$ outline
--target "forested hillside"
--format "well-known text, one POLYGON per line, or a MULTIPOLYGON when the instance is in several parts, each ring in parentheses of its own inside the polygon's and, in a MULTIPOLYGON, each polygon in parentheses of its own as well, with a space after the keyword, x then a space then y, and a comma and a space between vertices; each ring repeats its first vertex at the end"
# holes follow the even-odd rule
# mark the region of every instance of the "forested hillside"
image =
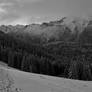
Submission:
POLYGON ((7 26, 4 25, 0 26, 0 61, 6 62, 9 66, 28 72, 50 75, 54 76, 63 77, 74 79, 85 80, 92 80, 92 31, 92 26, 91 21, 85 20, 74 20, 67 22, 66 21, 64 17, 62 20, 46 23, 40 24, 25 25, 27 26, 20 25, 12 26, 11 25, 7 26))

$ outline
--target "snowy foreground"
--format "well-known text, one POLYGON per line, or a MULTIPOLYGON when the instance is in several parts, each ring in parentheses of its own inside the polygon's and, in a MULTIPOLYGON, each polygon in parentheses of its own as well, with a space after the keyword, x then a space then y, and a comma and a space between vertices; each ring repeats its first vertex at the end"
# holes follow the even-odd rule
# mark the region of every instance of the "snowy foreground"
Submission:
POLYGON ((0 92, 92 92, 92 82, 90 81, 91 82, 86 82, 82 81, 74 80, 67 79, 54 77, 48 76, 37 74, 28 73, 13 69, 0 65, 0 92))

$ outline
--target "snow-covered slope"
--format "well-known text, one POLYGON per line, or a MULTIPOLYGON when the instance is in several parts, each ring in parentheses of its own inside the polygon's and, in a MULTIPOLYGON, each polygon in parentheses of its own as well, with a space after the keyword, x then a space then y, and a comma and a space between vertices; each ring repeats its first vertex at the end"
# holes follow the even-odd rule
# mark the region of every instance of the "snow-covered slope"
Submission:
MULTIPOLYGON (((3 80, 9 79, 13 80, 13 84, 14 83, 12 87, 14 90, 14 88, 16 89, 12 92, 92 92, 92 82, 90 81, 91 82, 85 81, 87 82, 81 81, 68 79, 53 77, 44 75, 36 74, 28 73, 13 69, 9 68, 7 68, 0 66, 0 81, 3 80), (8 73, 8 78, 7 76, 8 73)), ((0 92, 4 92, 4 91, 1 91, 0 92)), ((9 91, 5 91, 6 92, 7 92, 9 91)), ((6 81, 5 83, 7 83, 6 81)), ((1 83, 0 85, 1 87, 1 83)))

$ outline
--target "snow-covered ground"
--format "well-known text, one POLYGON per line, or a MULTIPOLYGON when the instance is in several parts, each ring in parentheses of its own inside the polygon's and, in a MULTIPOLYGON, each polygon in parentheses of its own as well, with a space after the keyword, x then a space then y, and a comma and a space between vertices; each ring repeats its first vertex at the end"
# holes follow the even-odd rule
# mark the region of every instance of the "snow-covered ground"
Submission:
MULTIPOLYGON (((9 81, 13 81, 13 83, 11 82, 13 85, 12 87, 20 89, 22 89, 18 91, 18 90, 13 91, 16 92, 92 92, 92 83, 91 81, 87 82, 89 81, 81 81, 68 79, 60 78, 49 76, 37 74, 23 72, 18 70, 5 67, 1 65, 0 68, 0 80, 5 80, 10 78, 11 80, 9 81), (8 78, 7 76, 8 73, 8 78)), ((0 92, 4 92, 5 91, 0 91, 0 92)), ((5 92, 7 92, 6 90, 5 92)))

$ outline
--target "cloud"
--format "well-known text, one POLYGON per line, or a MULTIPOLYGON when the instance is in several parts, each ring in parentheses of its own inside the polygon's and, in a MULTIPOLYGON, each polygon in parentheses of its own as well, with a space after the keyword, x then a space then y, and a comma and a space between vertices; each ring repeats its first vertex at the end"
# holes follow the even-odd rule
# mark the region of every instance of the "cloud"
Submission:
POLYGON ((43 0, 15 0, 18 2, 38 2, 43 0))
POLYGON ((7 8, 11 6, 12 5, 14 4, 11 3, 0 3, 0 14, 4 13, 2 14, 4 14, 8 13, 7 8))
POLYGON ((12 3, 0 3, 0 7, 12 6, 14 4, 12 3))
POLYGON ((8 20, 11 20, 14 15, 14 14, 12 14, 12 11, 9 10, 14 4, 10 2, 0 2, 0 24, 4 24, 4 23, 7 23, 8 20), (13 16, 12 16, 13 15, 13 16))
POLYGON ((29 24, 29 22, 30 18, 28 17, 20 17, 16 19, 9 24, 15 25, 19 24, 24 25, 29 24))
POLYGON ((2 2, 0 2, 0 24, 7 24, 5 25, 13 24, 11 25, 21 24, 25 25, 26 24, 36 23, 40 23, 44 21, 48 21, 49 20, 53 18, 42 18, 48 16, 48 12, 45 12, 50 10, 48 9, 49 10, 44 10, 47 8, 42 6, 44 6, 43 2, 46 0, 2 0, 2 2), (39 3, 40 2, 42 3, 39 3))
POLYGON ((8 25, 17 25, 18 24, 23 25, 30 24, 30 18, 32 17, 19 16, 14 16, 16 17, 8 18, 7 18, 3 20, 1 18, 0 23, 1 26, 3 24, 8 25))
POLYGON ((6 13, 7 11, 4 9, 0 7, 0 16, 2 13, 6 13))
POLYGON ((32 12, 34 12, 34 8, 33 10, 32 7, 29 6, 34 6, 34 3, 43 1, 45 0, 0 0, 0 25, 3 24, 13 24, 14 25, 19 24, 23 24, 23 25, 32 23, 40 20, 39 19, 38 17, 36 17, 36 15, 32 12), (33 16, 36 18, 34 18, 30 17, 33 16))
POLYGON ((1 21, 2 17, 8 13, 6 9, 6 8, 3 7, 4 4, 0 4, 0 19, 1 21))
POLYGON ((39 17, 35 16, 37 17, 29 16, 16 16, 14 17, 5 19, 0 21, 0 26, 1 24, 10 25, 15 25, 19 24, 22 25, 26 25, 34 23, 38 23, 41 24, 44 20, 46 18, 39 17))

